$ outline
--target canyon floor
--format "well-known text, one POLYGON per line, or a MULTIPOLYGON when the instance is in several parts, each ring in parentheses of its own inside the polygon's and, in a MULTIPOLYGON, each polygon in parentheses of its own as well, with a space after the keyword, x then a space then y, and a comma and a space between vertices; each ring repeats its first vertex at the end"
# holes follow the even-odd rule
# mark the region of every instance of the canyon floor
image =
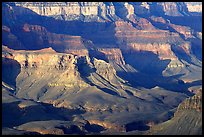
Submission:
POLYGON ((183 2, 54 2, 3 2, 2 7, 2 135, 62 135, 67 134, 94 135, 98 134, 144 135, 166 135, 171 134, 198 135, 202 134, 202 9, 202 4, 183 2))

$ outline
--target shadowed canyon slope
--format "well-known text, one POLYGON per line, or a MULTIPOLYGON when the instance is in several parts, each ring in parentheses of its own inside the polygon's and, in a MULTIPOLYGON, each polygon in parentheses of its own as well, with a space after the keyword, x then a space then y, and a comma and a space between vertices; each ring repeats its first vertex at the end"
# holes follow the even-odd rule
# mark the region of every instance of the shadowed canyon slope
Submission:
MULTIPOLYGON (((187 121, 176 122, 179 117, 185 117, 193 123, 197 121, 196 117, 192 117, 194 112, 179 109, 190 97, 195 98, 202 93, 202 7, 201 3, 179 2, 3 2, 2 7, 2 80, 3 134, 168 134, 173 130, 167 127, 182 127, 187 121), (160 124, 164 124, 165 129, 160 131, 160 124), (168 125, 169 118, 171 122, 168 125)), ((201 134, 202 122, 195 126, 190 124, 182 128, 181 134, 186 134, 184 130, 192 129, 188 134, 201 134)), ((198 105, 202 104, 201 100, 198 105)))
POLYGON ((202 95, 200 90, 197 94, 192 97, 185 100, 178 106, 177 110, 172 119, 163 123, 152 127, 152 128, 148 134, 162 134, 181 135, 185 135, 202 134, 202 95), (190 125, 195 125, 193 126, 190 125))

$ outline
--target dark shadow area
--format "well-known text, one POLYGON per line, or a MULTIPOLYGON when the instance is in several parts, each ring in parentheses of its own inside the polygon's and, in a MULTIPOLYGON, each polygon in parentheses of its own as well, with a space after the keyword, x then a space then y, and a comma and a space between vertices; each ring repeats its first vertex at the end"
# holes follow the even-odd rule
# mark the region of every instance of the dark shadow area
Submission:
POLYGON ((40 133, 36 132, 21 130, 19 130, 11 128, 2 128, 2 135, 42 135, 40 133))
MULTIPOLYGON (((88 64, 86 58, 87 57, 79 57, 77 60, 77 61, 76 65, 81 77, 84 78, 84 79, 87 83, 88 81, 87 77, 89 77, 91 73, 97 72, 96 71, 96 69, 95 68, 91 68, 88 64)), ((90 82, 89 84, 91 84, 90 82)))
POLYGON ((151 75, 162 75, 162 72, 167 66, 170 62, 170 60, 160 60, 158 56, 152 52, 148 51, 132 51, 132 53, 128 54, 123 54, 124 58, 126 63, 131 65, 132 66, 137 70, 143 73, 145 73, 151 75))
POLYGON ((202 16, 163 16, 168 19, 169 19, 171 23, 178 25, 190 27, 196 31, 202 32, 202 24, 201 26, 202 22, 202 16))
POLYGON ((198 81, 189 82, 191 83, 186 83, 186 86, 189 87, 193 86, 202 85, 202 80, 196 80, 198 81))
POLYGON ((148 19, 152 25, 156 28, 163 30, 167 30, 171 32, 175 32, 175 30, 174 30, 166 24, 160 22, 156 22, 154 21, 150 18, 148 18, 148 19))
POLYGON ((16 87, 16 79, 20 72, 21 71, 21 67, 19 63, 15 60, 7 58, 2 58, 2 80, 8 84, 14 86, 12 87, 16 87))
POLYGON ((153 88, 157 86, 174 92, 179 92, 184 93, 190 96, 194 95, 188 89, 189 87, 197 85, 201 85, 201 83, 197 82, 189 83, 185 83, 181 80, 179 80, 180 77, 184 75, 185 74, 180 74, 172 76, 166 77, 162 76, 162 71, 166 68, 170 61, 171 60, 160 60, 157 55, 149 52, 140 52, 142 53, 130 54, 123 54, 125 60, 127 64, 129 64, 137 70, 139 71, 137 72, 133 72, 117 71, 117 75, 123 79, 128 81, 128 82, 131 86, 136 88, 141 87, 143 87, 149 89, 153 88))
POLYGON ((148 75, 138 72, 117 72, 117 75, 124 79, 125 80, 127 80, 130 85, 135 88, 142 87, 149 89, 153 88, 157 86, 158 86, 167 90, 169 90, 173 92, 178 92, 183 93, 189 96, 195 95, 193 93, 188 90, 188 88, 192 86, 196 86, 201 85, 202 81, 200 81, 189 83, 185 83, 181 80, 177 80, 183 75, 181 74, 180 74, 173 76, 168 77, 160 76, 152 76, 148 75))
POLYGON ((11 128, 15 126, 19 126, 19 125, 34 121, 41 121, 56 120, 71 121, 73 117, 73 115, 78 115, 83 114, 86 112, 83 110, 79 109, 71 110, 73 109, 59 108, 53 107, 51 104, 41 103, 37 105, 29 106, 28 106, 24 108, 21 108, 17 105, 21 102, 19 101, 15 102, 9 103, 3 103, 2 106, 2 127, 7 127, 11 128))
POLYGON ((104 130, 105 130, 102 126, 95 124, 87 124, 86 123, 85 128, 88 132, 97 133, 99 133, 104 130))
POLYGON ((128 14, 128 10, 125 8, 124 3, 125 2, 116 3, 118 2, 113 2, 113 5, 118 8, 115 8, 115 14, 120 18, 126 21, 127 21, 126 15, 127 17, 128 14))
POLYGON ((125 125, 126 131, 127 132, 137 130, 141 131, 145 131, 150 129, 150 127, 146 125, 143 121, 137 121, 139 122, 135 122, 129 123, 125 125))
MULTIPOLYGON (((102 88, 96 85, 95 84, 96 87, 104 92, 112 95, 115 96, 121 97, 118 93, 114 91, 107 88, 102 88)), ((124 98, 123 96, 122 98, 124 98)))
POLYGON ((177 56, 180 61, 183 60, 184 60, 190 64, 192 64, 191 57, 190 56, 186 54, 186 52, 182 50, 178 50, 179 47, 176 45, 172 44, 171 47, 172 50, 176 56, 176 58, 177 56))
POLYGON ((88 132, 89 133, 99 133, 104 130, 105 130, 102 126, 95 124, 93 124, 85 123, 84 128, 86 131, 84 131, 81 129, 76 125, 63 125, 57 126, 54 128, 62 129, 65 135, 66 134, 77 134, 84 135, 88 132))
POLYGON ((92 49, 86 48, 88 49, 88 53, 91 60, 90 60, 93 65, 93 58, 94 58, 101 60, 105 60, 103 61, 109 62, 109 61, 105 54, 101 52, 96 49, 92 49))
POLYGON ((67 127, 64 125, 60 125, 62 126, 58 126, 55 128, 62 129, 65 135, 66 134, 76 134, 85 135, 85 132, 81 130, 78 126, 74 125, 69 125, 71 126, 67 127))
POLYGON ((191 14, 188 12, 188 8, 187 5, 181 2, 176 4, 178 5, 177 6, 178 12, 184 16, 186 16, 187 14, 187 16, 191 14))
POLYGON ((9 31, 10 28, 6 27, 8 26, 2 26, 2 45, 8 46, 8 48, 19 49, 25 49, 27 48, 23 47, 22 43, 18 40, 16 36, 10 32, 9 31))
POLYGON ((191 39, 191 45, 192 43, 191 49, 193 53, 196 57, 198 59, 201 61, 202 61, 202 40, 198 38, 195 38, 191 39))
POLYGON ((152 2, 150 5, 149 10, 150 8, 150 17, 151 15, 164 16, 165 14, 165 13, 163 9, 162 5, 158 5, 158 3, 156 2, 152 2))
POLYGON ((177 49, 178 47, 178 45, 176 45, 172 44, 171 47, 171 48, 174 53, 179 59, 180 61, 182 59, 186 61, 190 64, 193 62, 191 62, 191 58, 185 51, 184 52, 182 48, 182 51, 177 49))
POLYGON ((135 95, 131 92, 127 90, 125 90, 126 93, 131 96, 133 96, 135 95))

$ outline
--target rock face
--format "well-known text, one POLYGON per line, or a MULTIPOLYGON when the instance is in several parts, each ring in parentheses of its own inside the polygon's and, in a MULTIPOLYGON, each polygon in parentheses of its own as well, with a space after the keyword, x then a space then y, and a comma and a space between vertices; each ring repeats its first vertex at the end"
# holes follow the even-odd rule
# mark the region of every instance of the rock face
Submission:
POLYGON ((174 117, 170 120, 164 123, 154 126, 153 127, 148 134, 161 134, 159 135, 163 134, 180 135, 199 134, 201 135, 202 133, 202 111, 202 92, 200 92, 198 93, 192 97, 185 100, 178 106, 177 110, 174 115, 174 117))
MULTIPOLYGON (((3 59, 5 59, 5 62, 10 62, 12 63, 13 60, 17 61, 19 65, 20 74, 18 76, 18 81, 24 81, 24 83, 20 82, 16 82, 17 86, 21 87, 22 83, 24 85, 25 89, 23 88, 18 91, 20 95, 18 96, 24 96, 23 90, 24 91, 26 91, 26 88, 30 87, 34 84, 40 84, 40 86, 34 90, 31 88, 32 93, 30 94, 36 94, 33 92, 40 90, 43 86, 47 91, 47 88, 52 88, 53 90, 55 89, 64 87, 65 89, 68 88, 76 88, 76 86, 82 87, 86 87, 87 85, 81 78, 76 66, 77 60, 76 56, 71 54, 63 54, 57 53, 50 48, 41 50, 39 51, 14 51, 10 52, 9 53, 8 48, 4 47, 4 52, 6 53, 2 55, 3 59), (42 78, 44 77, 46 78, 44 82, 39 83, 35 83, 35 81, 31 82, 30 79, 35 79, 42 78), (55 75, 54 77, 50 75, 48 75, 53 73, 54 71, 55 75), (6 61, 6 59, 11 59, 8 61, 6 61), (57 75, 59 76, 57 79, 57 75), (29 84, 30 81, 31 83, 29 84)), ((34 95, 38 98, 39 95, 34 95)), ((6 73, 6 70, 3 72, 6 73)), ((11 70, 10 74, 13 71, 11 70)))
POLYGON ((90 122, 89 120, 90 124, 95 124, 100 125, 105 128, 111 130, 118 132, 125 132, 125 131, 124 127, 123 127, 119 125, 113 124, 108 122, 96 120, 90 120, 90 122))
POLYGON ((157 55, 158 55, 161 60, 169 59, 174 60, 176 59, 176 57, 174 53, 171 49, 171 45, 167 44, 159 44, 155 43, 151 44, 150 43, 146 44, 140 43, 142 44, 138 43, 130 43, 132 44, 128 44, 129 48, 129 50, 127 50, 127 53, 131 53, 132 51, 134 54, 134 51, 142 52, 143 51, 150 51, 157 55))
POLYGON ((200 2, 185 2, 187 6, 189 12, 201 12, 202 14, 202 3, 200 2))
POLYGON ((156 134, 178 133, 184 134, 188 129, 188 134, 200 134, 201 97, 195 96, 180 103, 185 99, 200 91, 202 84, 202 32, 200 3, 195 4, 182 2, 3 2, 2 7, 2 69, 3 107, 5 111, 3 115, 6 119, 3 124, 5 132, 9 132, 10 128, 16 132, 20 130, 45 134, 104 134, 108 133, 137 134, 142 134, 151 128, 149 133, 156 134), (164 124, 164 131, 153 132, 158 123, 168 120, 172 117, 176 107, 178 107, 173 119, 164 124))
POLYGON ((190 28, 183 26, 176 25, 174 24, 170 24, 170 28, 171 27, 181 34, 185 36, 186 40, 188 38, 193 38, 192 32, 191 32, 190 28))
MULTIPOLYGON (((50 67, 58 69, 66 69, 70 66, 71 68, 75 68, 74 67, 74 63, 76 60, 74 56, 74 55, 69 54, 65 55, 58 55, 54 56, 52 55, 57 53, 51 48, 47 48, 49 49, 45 49, 37 51, 25 51, 23 50, 15 52, 16 51, 10 52, 7 54, 3 55, 3 58, 8 58, 13 59, 19 62, 21 66, 21 68, 37 68, 46 67, 47 69, 50 67), (6 55, 10 54, 9 55, 9 56, 6 55), (73 66, 71 66, 72 64, 73 66)), ((8 48, 6 47, 4 47, 5 52, 7 52, 8 48)))
MULTIPOLYGON (((103 21, 107 20, 110 21, 114 20, 118 18, 128 18, 132 15, 137 14, 152 14, 154 11, 158 14, 162 14, 170 16, 182 16, 186 14, 188 14, 188 8, 190 12, 191 11, 192 4, 188 3, 178 2, 180 3, 170 2, 121 2, 123 3, 115 2, 104 2, 106 3, 100 2, 52 2, 48 3, 42 2, 16 2, 15 5, 18 6, 24 7, 30 9, 40 15, 47 16, 52 16, 58 19, 67 20, 76 20, 81 19, 85 21, 94 20, 99 21, 103 21)), ((201 8, 197 6, 197 12, 201 8)))
POLYGON ((102 48, 104 49, 99 49, 100 52, 104 54, 105 54, 105 55, 107 58, 109 62, 114 62, 118 64, 125 65, 125 63, 121 50, 118 48, 102 48))
POLYGON ((111 82, 113 78, 116 74, 116 72, 114 68, 109 64, 102 60, 100 60, 94 59, 94 65, 96 69, 96 71, 99 75, 103 76, 106 80, 111 82))
MULTIPOLYGON (((21 43, 18 45, 25 45, 23 46, 27 49, 40 49, 46 47, 51 47, 59 52, 63 52, 67 49, 83 49, 84 47, 82 40, 80 36, 71 36, 60 34, 51 33, 46 30, 46 28, 38 25, 33 25, 25 24, 21 27, 23 28, 17 28, 20 30, 15 34, 19 37, 17 38, 8 36, 11 35, 13 34, 10 34, 7 36, 4 36, 9 39, 8 41, 12 42, 12 41, 17 39, 18 44, 19 43, 18 41, 20 38, 21 43), (29 42, 31 43, 28 45, 24 43, 28 43, 29 42), (23 37, 25 37, 28 39, 23 39, 23 37)), ((12 44, 8 43, 4 43, 7 45, 14 46, 14 45, 15 40, 12 44)), ((5 29, 4 30, 7 28, 7 30, 10 29, 4 26, 5 29)), ((20 49, 22 47, 17 47, 17 49, 20 49)))
POLYGON ((161 6, 165 15, 172 16, 182 16, 186 14, 188 14, 187 11, 186 5, 183 3, 182 2, 178 3, 166 2, 162 2, 164 3, 160 3, 161 6))
POLYGON ((175 116, 181 111, 186 110, 194 110, 198 112, 201 112, 202 110, 202 90, 198 92, 197 91, 197 95, 196 93, 193 97, 187 99, 180 104, 177 109, 177 113, 176 111, 175 116))
POLYGON ((90 19, 99 21, 103 19, 100 18, 102 17, 108 20, 107 16, 109 17, 113 14, 114 16, 114 7, 110 5, 111 6, 108 6, 105 4, 101 2, 69 2, 49 3, 37 2, 39 3, 26 2, 27 3, 23 2, 19 3, 16 3, 16 6, 21 6, 30 9, 38 14, 45 16, 53 16, 60 19, 67 20, 75 20, 82 19, 86 21, 87 19, 87 21, 90 19))
MULTIPOLYGON (((162 30, 152 29, 146 29, 146 27, 141 27, 142 30, 139 30, 133 27, 131 23, 123 22, 124 21, 120 21, 116 22, 116 34, 115 34, 118 39, 118 43, 121 49, 123 50, 127 50, 129 48, 129 44, 131 48, 134 44, 136 48, 137 42, 139 47, 140 42, 141 44, 150 45, 154 45, 151 43, 156 43, 160 45, 163 44, 172 43, 177 42, 179 44, 178 42, 182 43, 181 42, 183 41, 177 33, 174 33, 162 30)), ((143 46, 145 48, 149 46, 143 46)), ((162 47, 160 50, 162 51, 162 47)), ((143 23, 142 23, 143 25, 145 24, 143 23)), ((151 48, 153 48, 152 46, 151 48)))

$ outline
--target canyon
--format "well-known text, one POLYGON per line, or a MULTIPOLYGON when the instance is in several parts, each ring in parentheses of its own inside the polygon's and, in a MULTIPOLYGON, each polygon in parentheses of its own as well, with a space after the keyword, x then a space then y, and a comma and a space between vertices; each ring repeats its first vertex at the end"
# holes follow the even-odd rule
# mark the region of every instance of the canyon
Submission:
MULTIPOLYGON (((194 2, 2 2, 2 93, 3 121, 2 128, 3 134, 55 134, 59 135, 72 134, 169 134, 177 127, 182 127, 180 134, 202 134, 202 124, 198 122, 201 114, 202 78, 202 4, 194 2), (194 128, 192 124, 186 124, 185 117, 193 123, 198 123, 194 128), (194 117, 194 111, 198 111, 198 118, 194 117), (189 101, 192 97, 195 102, 189 101), (180 117, 182 122, 177 122, 180 117), (187 129, 192 129, 187 133, 187 129)), ((178 134, 177 130, 172 134, 178 134)))

